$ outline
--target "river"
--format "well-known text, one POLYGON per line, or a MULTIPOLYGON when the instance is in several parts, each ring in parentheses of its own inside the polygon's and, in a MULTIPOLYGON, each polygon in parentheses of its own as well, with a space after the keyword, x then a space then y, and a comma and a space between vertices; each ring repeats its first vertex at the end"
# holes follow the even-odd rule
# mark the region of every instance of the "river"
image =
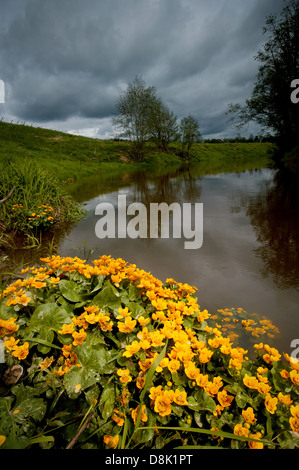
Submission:
POLYGON ((291 342, 299 337, 299 229, 298 212, 299 204, 297 184, 285 180, 285 176, 269 168, 231 173, 222 173, 211 175, 203 175, 194 167, 190 169, 166 171, 162 174, 151 172, 125 173, 114 178, 102 178, 95 176, 77 185, 74 195, 88 211, 87 215, 61 240, 59 250, 62 255, 94 259, 104 254, 123 259, 153 274, 164 282, 168 278, 196 286, 200 308, 205 308, 212 314, 223 308, 241 307, 250 314, 266 315, 278 328, 280 332, 273 343, 281 351, 292 354, 291 342), (98 239, 94 228, 101 217, 95 213, 98 205, 104 203, 112 204, 117 217, 119 196, 125 196, 127 206, 134 202, 143 203, 148 210, 151 203, 179 203, 181 207, 185 204, 203 203, 203 243, 199 249, 186 249, 183 238, 116 238, 112 238, 98 239))

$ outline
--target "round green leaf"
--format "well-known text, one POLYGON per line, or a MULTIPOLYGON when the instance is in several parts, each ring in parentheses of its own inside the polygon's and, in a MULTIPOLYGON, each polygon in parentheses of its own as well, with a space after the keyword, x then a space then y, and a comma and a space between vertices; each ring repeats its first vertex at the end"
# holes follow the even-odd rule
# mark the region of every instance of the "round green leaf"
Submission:
POLYGON ((83 299, 83 295, 84 293, 82 287, 73 281, 69 280, 61 280, 59 283, 59 288, 61 293, 64 298, 71 302, 76 302, 74 303, 81 302, 83 299))
POLYGON ((51 330, 58 331, 62 329, 63 324, 71 323, 71 318, 64 308, 58 306, 54 303, 48 303, 38 307, 34 312, 32 316, 30 321, 29 328, 35 331, 39 331, 41 329, 46 329, 51 330))

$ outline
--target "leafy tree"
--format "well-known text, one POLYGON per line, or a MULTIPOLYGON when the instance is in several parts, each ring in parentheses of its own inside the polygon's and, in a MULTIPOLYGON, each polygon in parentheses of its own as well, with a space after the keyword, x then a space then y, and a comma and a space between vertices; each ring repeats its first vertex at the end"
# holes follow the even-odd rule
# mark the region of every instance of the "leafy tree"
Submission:
POLYGON ((177 118, 162 101, 161 98, 158 98, 153 106, 152 111, 150 118, 150 124, 151 136, 154 141, 161 150, 167 151, 169 143, 178 139, 178 131, 177 118))
POLYGON ((280 17, 271 16, 267 18, 264 34, 269 36, 255 59, 260 63, 256 83, 253 90, 251 98, 246 100, 246 104, 242 107, 240 104, 230 105, 228 112, 234 114, 238 128, 251 121, 255 121, 260 124, 263 130, 271 131, 276 136, 279 147, 285 151, 290 149, 299 143, 299 105, 292 102, 291 98, 292 90, 291 85, 294 80, 299 78, 299 0, 292 0, 286 2, 280 17))
POLYGON ((199 124, 198 122, 193 116, 189 115, 181 120, 180 127, 182 147, 182 152, 188 159, 191 147, 195 142, 199 140, 200 137, 199 124))
POLYGON ((141 77, 136 76, 133 82, 128 84, 128 88, 119 98, 117 103, 118 117, 114 118, 113 123, 121 129, 121 136, 129 138, 132 142, 132 150, 131 154, 134 159, 139 160, 143 160, 145 143, 151 136, 151 129, 149 124, 152 113, 157 100, 156 93, 156 88, 152 86, 147 86, 141 77))

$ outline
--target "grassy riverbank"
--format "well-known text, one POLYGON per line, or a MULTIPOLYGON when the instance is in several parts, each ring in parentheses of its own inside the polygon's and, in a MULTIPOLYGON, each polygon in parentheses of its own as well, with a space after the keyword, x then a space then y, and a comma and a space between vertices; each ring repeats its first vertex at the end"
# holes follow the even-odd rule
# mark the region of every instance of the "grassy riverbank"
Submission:
MULTIPOLYGON (((132 169, 154 167, 163 167, 171 165, 179 165, 182 161, 176 154, 180 144, 172 144, 169 153, 164 153, 156 150, 152 144, 148 144, 148 154, 143 163, 132 162, 129 155, 130 143, 125 141, 102 140, 73 135, 55 131, 27 126, 11 124, 0 122, 0 162, 1 168, 8 161, 18 163, 26 157, 48 171, 49 175, 62 182, 68 182, 70 178, 74 180, 100 172, 110 173, 125 169, 132 169)), ((192 161, 199 162, 209 170, 222 168, 234 170, 235 165, 240 162, 251 161, 255 167, 268 165, 269 159, 269 153, 273 147, 270 143, 232 143, 212 144, 198 143, 191 148, 192 161)))

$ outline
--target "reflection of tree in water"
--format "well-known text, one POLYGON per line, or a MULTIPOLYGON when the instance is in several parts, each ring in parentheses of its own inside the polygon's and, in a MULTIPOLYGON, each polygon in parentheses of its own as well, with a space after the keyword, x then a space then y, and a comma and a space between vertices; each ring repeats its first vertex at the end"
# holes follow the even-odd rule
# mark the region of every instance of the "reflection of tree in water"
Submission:
POLYGON ((255 198, 249 202, 248 211, 253 227, 257 234, 257 238, 261 245, 257 250, 257 255, 264 261, 264 266, 263 275, 266 277, 272 275, 276 284, 282 288, 294 287, 299 289, 299 193, 299 181, 297 176, 284 172, 280 171, 276 173, 274 180, 274 185, 264 190, 255 198))
POLYGON ((144 204, 148 209, 150 203, 159 203, 164 202, 168 204, 175 202, 189 202, 193 203, 199 201, 201 194, 201 186, 196 185, 197 178, 192 175, 190 169, 188 168, 181 168, 173 172, 160 175, 149 175, 145 172, 138 172, 136 175, 136 179, 133 199, 144 204))
MULTIPOLYGON (((150 204, 155 203, 160 204, 165 203, 169 206, 173 203, 179 203, 182 211, 182 203, 188 202, 193 204, 200 201, 201 191, 201 185, 197 184, 199 178, 192 175, 189 167, 177 169, 176 171, 160 174, 153 174, 149 175, 143 171, 135 174, 135 182, 132 193, 127 201, 127 205, 133 202, 140 202, 147 208, 147 225, 148 235, 147 242, 150 243, 149 233, 150 225, 150 204)), ((170 211, 169 219, 170 227, 172 226, 172 212, 170 211)), ((161 228, 161 222, 160 218, 158 222, 159 230, 159 235, 161 228)))

